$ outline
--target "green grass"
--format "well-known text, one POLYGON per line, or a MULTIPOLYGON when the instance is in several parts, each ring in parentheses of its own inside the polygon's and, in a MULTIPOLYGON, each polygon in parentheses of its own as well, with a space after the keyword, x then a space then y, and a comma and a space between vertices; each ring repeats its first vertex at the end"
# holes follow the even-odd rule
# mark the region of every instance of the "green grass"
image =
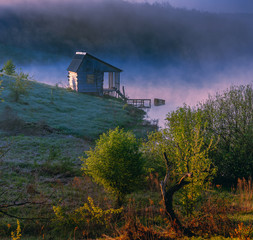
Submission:
POLYGON ((23 121, 27 122, 44 123, 51 127, 60 131, 63 133, 82 137, 86 137, 90 139, 95 139, 102 133, 112 128, 119 126, 125 128, 130 128, 134 129, 137 123, 141 121, 144 113, 143 111, 135 111, 134 115, 129 112, 128 108, 124 109, 124 103, 115 99, 98 97, 75 92, 65 89, 36 82, 32 82, 32 87, 27 96, 21 96, 20 102, 14 102, 10 94, 9 85, 15 80, 12 78, 3 76, 0 77, 3 81, 2 85, 4 89, 1 96, 4 100, 4 102, 0 104, 0 115, 8 105, 23 121))

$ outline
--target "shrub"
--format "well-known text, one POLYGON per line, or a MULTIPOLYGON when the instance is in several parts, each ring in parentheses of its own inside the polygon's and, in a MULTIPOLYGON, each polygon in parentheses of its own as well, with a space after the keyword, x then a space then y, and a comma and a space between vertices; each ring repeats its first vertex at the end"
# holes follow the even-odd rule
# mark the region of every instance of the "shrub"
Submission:
POLYGON ((95 237, 99 236, 103 233, 105 233, 106 229, 110 229, 110 225, 113 219, 122 212, 123 208, 117 209, 110 208, 105 210, 95 205, 93 199, 90 197, 88 197, 88 203, 84 203, 82 206, 72 211, 66 211, 63 207, 59 206, 54 206, 53 208, 55 215, 54 221, 58 230, 63 230, 61 229, 67 230, 74 229, 78 232, 85 234, 81 237, 95 237))
POLYGON ((22 72, 20 72, 17 76, 13 82, 11 82, 10 87, 9 86, 11 92, 11 96, 12 96, 15 102, 18 102, 20 98, 21 95, 28 95, 31 87, 31 82, 32 81, 28 80, 29 74, 26 74, 22 72))
POLYGON ((121 205, 125 195, 130 193, 135 190, 138 186, 142 179, 143 169, 143 160, 141 154, 139 150, 139 144, 136 139, 132 132, 124 132, 124 131, 117 128, 115 130, 111 130, 107 133, 102 134, 97 142, 94 150, 87 151, 88 158, 86 159, 82 158, 83 162, 83 168, 84 172, 93 177, 96 182, 102 184, 105 188, 116 196, 118 205, 121 205))
POLYGON ((8 60, 5 64, 3 68, 3 69, 7 75, 14 75, 15 73, 15 68, 16 68, 12 61, 13 60, 8 60))

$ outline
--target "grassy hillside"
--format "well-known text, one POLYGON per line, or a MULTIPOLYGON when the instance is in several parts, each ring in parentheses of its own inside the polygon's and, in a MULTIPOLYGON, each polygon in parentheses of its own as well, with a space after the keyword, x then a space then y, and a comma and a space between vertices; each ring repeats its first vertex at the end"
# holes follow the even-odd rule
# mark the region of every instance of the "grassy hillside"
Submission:
POLYGON ((141 122, 144 114, 144 112, 130 107, 125 106, 123 102, 117 100, 112 98, 104 98, 78 93, 62 88, 56 86, 52 86, 36 82, 35 81, 31 82, 31 88, 27 96, 22 96, 18 102, 15 102, 11 95, 10 86, 16 79, 6 76, 2 76, 1 79, 3 80, 2 85, 4 89, 1 96, 4 100, 4 102, 0 104, 0 113, 2 121, 6 121, 7 127, 2 127, 2 131, 11 127, 7 125, 11 124, 10 117, 13 123, 16 118, 23 128, 22 122, 29 123, 34 123, 51 128, 56 131, 60 131, 61 133, 73 135, 90 139, 94 139, 107 130, 118 126, 132 129, 141 122))

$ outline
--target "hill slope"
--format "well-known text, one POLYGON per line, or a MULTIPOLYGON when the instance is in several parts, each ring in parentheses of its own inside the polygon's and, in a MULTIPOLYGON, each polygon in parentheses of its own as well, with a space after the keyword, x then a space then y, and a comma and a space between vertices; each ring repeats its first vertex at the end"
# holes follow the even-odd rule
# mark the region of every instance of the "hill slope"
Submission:
POLYGON ((31 88, 27 96, 21 96, 20 102, 15 102, 11 96, 10 86, 16 79, 6 76, 2 76, 0 79, 3 80, 2 85, 4 89, 1 96, 4 100, 4 102, 0 104, 0 118, 2 122, 6 122, 2 126, 2 131, 16 126, 9 126, 14 121, 14 125, 23 124, 35 127, 35 125, 46 126, 49 131, 60 131, 61 133, 74 135, 90 139, 94 139, 107 130, 119 126, 127 129, 134 128, 138 122, 141 122, 144 115, 143 111, 124 106, 124 103, 111 98, 104 98, 78 93, 56 86, 52 86, 32 81, 31 84, 31 88))

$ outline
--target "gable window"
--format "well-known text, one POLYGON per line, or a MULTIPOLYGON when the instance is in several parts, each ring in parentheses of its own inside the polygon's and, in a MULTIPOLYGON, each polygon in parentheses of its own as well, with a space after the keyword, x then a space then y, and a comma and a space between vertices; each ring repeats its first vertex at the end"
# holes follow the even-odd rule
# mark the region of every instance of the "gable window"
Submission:
POLYGON ((90 84, 94 84, 95 82, 95 75, 93 74, 87 74, 86 77, 87 83, 90 84))

